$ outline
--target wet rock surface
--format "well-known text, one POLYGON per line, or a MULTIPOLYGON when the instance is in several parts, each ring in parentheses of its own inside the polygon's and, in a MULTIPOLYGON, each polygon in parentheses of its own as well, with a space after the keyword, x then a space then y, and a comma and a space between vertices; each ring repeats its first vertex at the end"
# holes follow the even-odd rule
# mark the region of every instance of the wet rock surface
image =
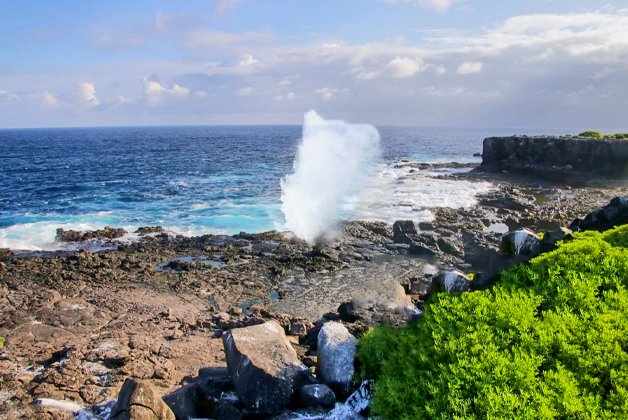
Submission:
MULTIPOLYGON (((146 229, 134 243, 121 243, 102 234, 98 240, 114 249, 97 252, 87 250, 34 253, 15 250, 0 250, 0 335, 6 342, 0 349, 0 418, 19 419, 73 418, 70 413, 44 405, 32 405, 33 401, 47 398, 91 408, 116 398, 126 378, 149 381, 163 397, 188 386, 193 390, 180 393, 177 401, 210 401, 210 406, 196 406, 197 414, 216 419, 252 415, 237 397, 226 364, 222 338, 229 330, 277 321, 300 361, 317 376, 316 336, 328 320, 342 322, 349 332, 359 338, 370 326, 382 324, 402 325, 419 312, 434 276, 453 270, 477 273, 469 288, 476 290, 491 286, 496 271, 530 257, 525 255, 505 255, 498 250, 504 233, 526 227, 545 234, 541 247, 550 239, 570 236, 561 229, 577 218, 585 220, 587 215, 617 197, 628 195, 625 187, 606 182, 578 188, 501 173, 473 172, 441 176, 451 180, 489 181, 496 187, 479 198, 479 205, 469 209, 433 208, 434 220, 405 235, 415 244, 431 249, 431 253, 411 254, 411 243, 394 243, 394 227, 382 222, 349 222, 338 240, 325 246, 312 247, 286 233, 269 232, 261 234, 211 235, 189 238, 156 229, 146 229)), ((86 231, 75 237, 78 248, 90 242, 81 240, 86 231)), ((403 165, 424 165, 400 161, 403 165)))

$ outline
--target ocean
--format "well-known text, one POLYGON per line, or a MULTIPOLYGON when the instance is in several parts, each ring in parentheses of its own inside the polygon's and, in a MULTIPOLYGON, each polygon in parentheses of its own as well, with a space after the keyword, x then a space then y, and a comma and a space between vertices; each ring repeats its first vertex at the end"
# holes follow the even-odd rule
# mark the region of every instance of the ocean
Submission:
MULTIPOLYGON (((242 231, 253 233, 269 230, 286 230, 286 224, 281 208, 280 180, 292 172, 295 155, 301 136, 301 126, 195 126, 191 127, 134 127, 0 130, 0 246, 18 250, 54 250, 63 246, 55 243, 56 229, 92 230, 107 226, 122 227, 131 233, 139 226, 160 225, 168 230, 186 235, 217 234, 232 234, 242 231)), ((394 162, 405 160, 424 162, 481 162, 474 154, 482 152, 482 140, 488 136, 516 134, 523 131, 509 129, 415 128, 377 127, 381 137, 380 158, 370 184, 359 197, 352 197, 348 202, 342 218, 358 220, 383 220, 391 223, 398 219, 429 220, 431 215, 427 207, 448 206, 452 207, 473 206, 476 194, 489 190, 489 184, 435 179, 429 172, 409 182, 403 179, 409 169, 396 168, 394 162)))

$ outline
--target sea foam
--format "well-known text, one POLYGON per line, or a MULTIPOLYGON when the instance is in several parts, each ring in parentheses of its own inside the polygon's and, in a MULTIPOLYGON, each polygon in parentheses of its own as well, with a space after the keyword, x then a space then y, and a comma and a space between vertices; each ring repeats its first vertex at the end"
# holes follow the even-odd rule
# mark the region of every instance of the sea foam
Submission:
POLYGON ((287 227, 299 237, 311 243, 332 240, 339 234, 339 224, 346 208, 361 192, 370 180, 380 153, 380 137, 376 128, 371 125, 349 124, 343 121, 325 120, 312 110, 304 116, 303 134, 293 166, 294 172, 281 180, 282 196, 282 210, 285 216, 287 227))

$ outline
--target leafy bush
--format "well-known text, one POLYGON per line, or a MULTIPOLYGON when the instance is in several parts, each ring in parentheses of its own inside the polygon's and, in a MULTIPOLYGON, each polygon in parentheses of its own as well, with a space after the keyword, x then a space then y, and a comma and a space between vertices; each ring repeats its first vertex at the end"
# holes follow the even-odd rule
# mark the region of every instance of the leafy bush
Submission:
POLYGON ((604 135, 597 131, 586 131, 584 132, 579 134, 578 137, 591 138, 604 138, 604 135))
POLYGON ((615 138, 618 139, 628 139, 628 133, 618 133, 612 136, 615 138))
POLYGON ((628 248, 628 225, 603 234, 596 232, 578 233, 578 239, 564 244, 557 250, 501 272, 499 283, 491 290, 454 295, 438 294, 427 303, 423 318, 401 329, 377 328, 366 334, 360 342, 357 356, 361 378, 376 378, 372 408, 375 415, 387 419, 603 419, 628 418, 628 248))

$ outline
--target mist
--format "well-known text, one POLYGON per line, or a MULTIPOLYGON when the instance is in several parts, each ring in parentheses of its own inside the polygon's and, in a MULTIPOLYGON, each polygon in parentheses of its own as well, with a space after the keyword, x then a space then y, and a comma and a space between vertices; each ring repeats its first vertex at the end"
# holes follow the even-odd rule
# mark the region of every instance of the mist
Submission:
POLYGON ((281 180, 282 196, 282 210, 285 216, 287 226, 294 234, 310 243, 333 241, 340 233, 343 208, 346 212, 347 205, 359 195, 368 184, 374 171, 375 165, 380 154, 380 136, 375 126, 363 124, 352 124, 336 120, 325 120, 313 110, 304 115, 303 132, 293 166, 294 172, 281 180))

